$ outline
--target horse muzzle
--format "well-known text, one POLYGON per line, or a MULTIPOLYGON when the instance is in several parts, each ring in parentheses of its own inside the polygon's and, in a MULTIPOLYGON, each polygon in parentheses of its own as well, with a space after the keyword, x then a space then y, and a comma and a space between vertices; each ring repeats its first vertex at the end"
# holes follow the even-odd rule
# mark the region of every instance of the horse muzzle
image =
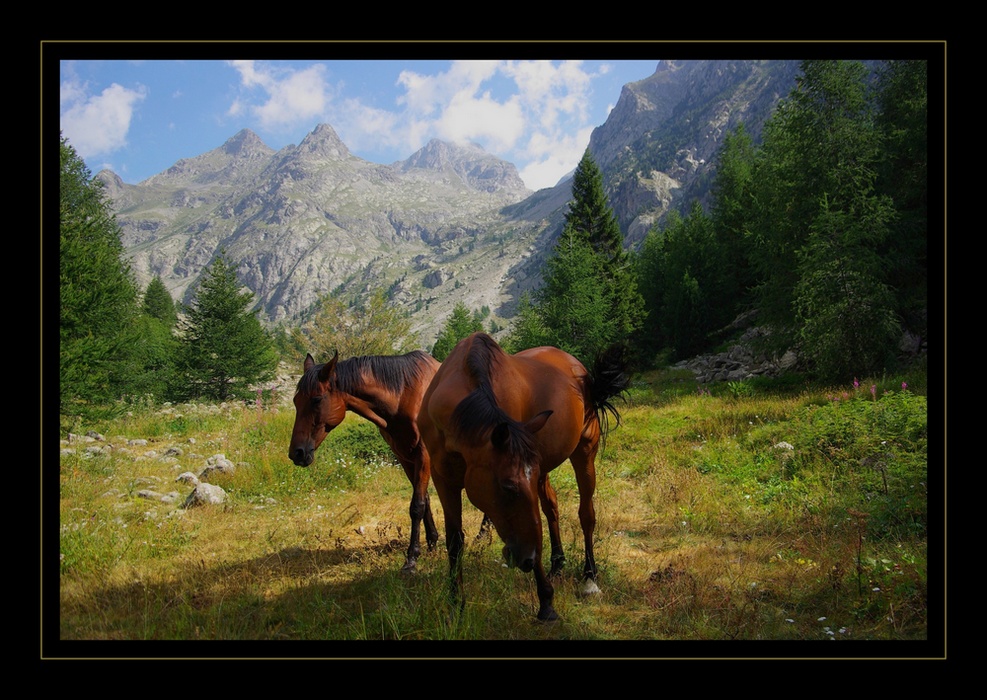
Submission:
POLYGON ((314 450, 298 447, 300 448, 289 449, 288 456, 295 465, 305 467, 309 466, 314 462, 315 454, 314 450))

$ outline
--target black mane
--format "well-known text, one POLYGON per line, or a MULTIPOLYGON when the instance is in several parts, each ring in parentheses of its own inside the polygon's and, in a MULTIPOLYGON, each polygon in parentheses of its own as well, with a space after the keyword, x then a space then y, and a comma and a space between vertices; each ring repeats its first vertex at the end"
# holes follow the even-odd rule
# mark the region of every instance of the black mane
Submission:
POLYGON ((537 449, 532 435, 519 423, 506 414, 497 403, 490 378, 497 365, 506 355, 490 336, 481 333, 474 336, 466 358, 466 369, 476 387, 460 403, 453 412, 451 420, 462 437, 477 443, 486 442, 496 427, 506 425, 506 450, 529 464, 537 461, 537 449))
MULTIPOLYGON (((402 393, 406 387, 423 378, 429 363, 427 353, 419 350, 398 356, 385 356, 379 355, 354 357, 339 361, 333 374, 332 389, 354 394, 364 382, 364 376, 371 376, 388 390, 398 394, 402 393)), ((319 373, 326 363, 321 363, 312 367, 301 376, 296 390, 312 393, 319 389, 319 373)))

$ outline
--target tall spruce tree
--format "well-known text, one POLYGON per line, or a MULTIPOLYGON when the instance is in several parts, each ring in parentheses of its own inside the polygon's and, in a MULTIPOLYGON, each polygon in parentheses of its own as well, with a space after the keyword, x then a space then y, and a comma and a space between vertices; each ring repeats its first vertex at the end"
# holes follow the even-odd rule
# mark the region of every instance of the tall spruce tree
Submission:
POLYGON ((191 304, 183 307, 186 316, 180 321, 180 344, 178 368, 180 385, 177 390, 186 398, 202 398, 222 401, 233 398, 251 398, 251 385, 270 379, 273 375, 278 358, 271 335, 262 327, 255 312, 249 308, 254 297, 253 292, 241 291, 234 269, 221 252, 201 277, 191 304))
POLYGON ((544 333, 543 343, 559 346, 587 362, 605 345, 626 339, 638 329, 644 317, 643 302, 630 268, 629 258, 623 244, 623 235, 606 197, 602 173, 587 150, 574 173, 572 191, 573 195, 562 232, 543 271, 543 286, 537 291, 532 309, 538 316, 538 323, 524 322, 526 334, 536 329, 544 333))
POLYGON ((60 311, 59 404, 61 416, 69 417, 89 417, 109 410, 110 404, 130 390, 133 347, 135 335, 134 320, 137 314, 137 289, 124 258, 118 228, 108 200, 100 182, 92 178, 89 170, 65 137, 60 137, 59 304, 60 311))
POLYGON ((734 314, 750 302, 751 291, 754 281, 750 265, 749 236, 751 215, 753 179, 756 148, 752 139, 741 122, 734 130, 727 133, 717 158, 715 179, 712 188, 712 204, 710 214, 716 239, 725 262, 722 281, 724 298, 728 305, 728 315, 734 314))

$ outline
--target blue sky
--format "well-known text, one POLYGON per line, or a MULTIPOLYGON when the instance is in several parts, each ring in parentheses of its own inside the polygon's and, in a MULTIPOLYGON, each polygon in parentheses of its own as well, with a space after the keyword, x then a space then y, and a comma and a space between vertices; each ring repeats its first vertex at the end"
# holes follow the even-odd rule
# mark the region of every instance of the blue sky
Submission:
POLYGON ((473 60, 467 61, 313 60, 60 60, 60 128, 93 173, 109 167, 130 184, 163 171, 180 159, 195 156, 218 147, 242 128, 250 128, 272 149, 298 143, 320 123, 330 123, 353 154, 374 163, 389 163, 407 158, 431 139, 477 143, 490 153, 514 163, 529 189, 549 187, 574 168, 588 145, 591 130, 605 121, 624 84, 651 76, 659 62, 658 56, 645 60, 473 60))

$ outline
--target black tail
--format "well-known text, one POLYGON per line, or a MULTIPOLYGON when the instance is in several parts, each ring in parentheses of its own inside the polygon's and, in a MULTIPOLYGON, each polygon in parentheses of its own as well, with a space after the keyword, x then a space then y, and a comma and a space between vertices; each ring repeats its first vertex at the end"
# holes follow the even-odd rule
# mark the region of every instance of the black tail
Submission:
POLYGON ((624 394, 629 386, 629 378, 627 374, 626 347, 615 343, 596 357, 590 377, 589 394, 592 405, 600 424, 601 434, 604 439, 610 428, 610 415, 615 420, 615 427, 620 425, 620 415, 611 400, 624 394))

